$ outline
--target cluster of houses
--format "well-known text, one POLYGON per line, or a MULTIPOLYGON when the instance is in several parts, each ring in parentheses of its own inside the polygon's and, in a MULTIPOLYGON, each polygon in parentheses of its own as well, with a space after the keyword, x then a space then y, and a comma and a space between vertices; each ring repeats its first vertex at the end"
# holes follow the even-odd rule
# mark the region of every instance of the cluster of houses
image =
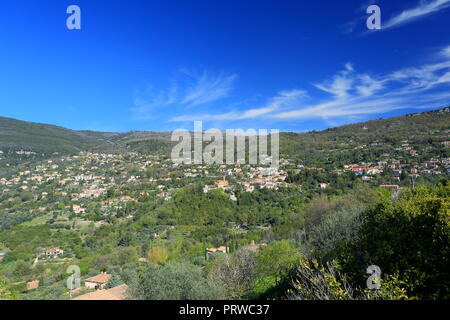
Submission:
MULTIPOLYGON (((48 160, 46 164, 42 164, 35 167, 34 170, 25 170, 20 172, 15 176, 8 178, 4 177, 0 179, 0 185, 4 187, 2 193, 10 192, 12 187, 33 192, 36 198, 44 198, 49 194, 44 191, 39 193, 37 192, 41 186, 54 181, 59 186, 54 189, 55 193, 65 196, 67 195, 66 189, 74 188, 81 189, 81 193, 72 193, 72 200, 76 201, 82 198, 94 198, 98 197, 106 192, 107 187, 114 185, 114 181, 107 183, 105 181, 106 177, 95 175, 88 171, 93 171, 98 168, 92 165, 88 170, 76 163, 70 164, 76 160, 80 160, 81 155, 80 156, 64 157, 59 160, 60 164, 55 164, 53 160, 48 160)), ((81 160, 92 161, 91 156, 86 156, 81 160)))
MULTIPOLYGON (((43 259, 46 260, 58 259, 59 258, 64 254, 64 250, 60 248, 56 247, 54 248, 50 248, 38 253, 34 263, 33 268, 39 261, 43 259)), ((28 291, 33 290, 38 288, 40 284, 40 280, 35 280, 27 282, 26 286, 28 291)))
MULTIPOLYGON (((228 254, 230 251, 229 247, 225 246, 221 246, 217 248, 206 248, 205 251, 205 260, 209 260, 211 256, 214 256, 222 254, 228 254)), ((242 246, 241 249, 248 250, 253 252, 257 252, 259 250, 263 247, 267 246, 267 244, 265 243, 256 244, 254 240, 253 239, 250 243, 250 244, 242 246)))
MULTIPOLYGON (((80 293, 83 291, 88 290, 89 292, 79 295, 71 300, 126 300, 127 296, 126 292, 128 288, 127 284, 123 284, 112 288, 107 289, 105 288, 107 284, 111 278, 111 275, 105 272, 99 274, 85 279, 84 282, 84 288, 77 288, 68 292, 72 296, 80 293)), ((35 280, 27 282, 26 286, 28 291, 38 289, 40 284, 40 280, 35 280)))
POLYGON ((254 167, 247 165, 244 172, 239 166, 232 169, 223 169, 219 172, 224 175, 223 179, 216 180, 213 185, 205 185, 202 192, 206 193, 215 189, 229 190, 231 193, 230 199, 236 201, 236 197, 233 192, 236 186, 242 186, 246 192, 253 192, 258 185, 262 189, 264 188, 277 190, 279 188, 288 185, 285 181, 288 175, 285 171, 276 168, 254 167), (235 185, 231 184, 227 177, 232 177, 236 179, 235 185))
MULTIPOLYGON (((19 200, 16 190, 28 191, 35 203, 44 202, 39 208, 31 207, 29 212, 44 212, 48 209, 45 203, 51 192, 53 197, 64 198, 72 203, 70 211, 76 214, 85 214, 89 210, 86 206, 94 200, 105 196, 109 188, 130 182, 136 181, 139 177, 131 175, 129 168, 130 162, 138 164, 141 169, 145 169, 148 164, 157 162, 149 161, 153 157, 129 153, 125 156, 121 154, 109 154, 80 152, 78 155, 66 156, 56 159, 43 161, 31 168, 17 172, 15 175, 0 177, 0 196, 11 196, 7 200, 13 202, 19 200)), ((103 213, 116 212, 110 209, 120 209, 125 203, 138 200, 126 195, 118 196, 112 199, 100 199, 97 203, 103 213)))
POLYGON ((420 177, 420 175, 441 175, 446 173, 450 173, 450 158, 433 159, 433 158, 418 164, 413 165, 399 160, 384 161, 380 161, 375 164, 371 163, 352 164, 344 165, 344 170, 352 172, 363 180, 368 181, 372 179, 375 176, 382 174, 385 170, 389 169, 392 171, 393 179, 400 182, 402 174, 406 174, 406 176, 414 178, 420 177))
MULTIPOLYGON (((277 189, 289 186, 285 179, 289 176, 286 169, 326 171, 322 167, 306 167, 288 159, 280 159, 280 168, 275 168, 245 164, 209 166, 201 165, 178 167, 169 159, 158 156, 144 155, 132 152, 124 154, 114 154, 81 152, 77 155, 63 156, 57 159, 44 161, 35 167, 20 171, 16 175, 0 178, 0 195, 10 196, 9 201, 18 200, 16 190, 29 191, 35 201, 49 199, 49 192, 54 196, 63 197, 72 202, 71 211, 83 217, 90 212, 89 203, 100 197, 96 205, 104 216, 113 215, 127 203, 138 201, 136 193, 132 197, 125 192, 113 199, 105 200, 108 189, 126 184, 151 183, 151 187, 140 194, 151 195, 168 202, 172 197, 173 191, 179 184, 176 180, 191 179, 198 182, 198 178, 215 179, 214 183, 203 186, 203 193, 220 188, 230 194, 230 199, 236 201, 235 190, 239 185, 247 192, 252 192, 257 188, 277 189), (149 175, 145 173, 148 168, 156 168, 161 174, 149 175), (136 170, 130 170, 131 164, 136 170), (52 185, 51 192, 47 186, 52 185)), ((392 159, 373 163, 346 164, 341 168, 335 168, 334 173, 351 172, 365 181, 370 181, 384 173, 387 169, 391 170, 393 177, 383 183, 400 184, 401 179, 405 177, 417 178, 423 175, 441 175, 450 173, 450 158, 432 158, 419 163, 413 161, 419 159, 418 153, 406 139, 396 149, 409 153, 411 157, 400 156, 396 159, 390 154, 381 155, 382 159, 392 159)), ((47 211, 44 203, 38 208, 31 208, 32 211, 47 211)), ((325 190, 330 185, 321 182, 318 187, 325 190)), ((442 142, 444 147, 450 145, 449 141, 442 142)))

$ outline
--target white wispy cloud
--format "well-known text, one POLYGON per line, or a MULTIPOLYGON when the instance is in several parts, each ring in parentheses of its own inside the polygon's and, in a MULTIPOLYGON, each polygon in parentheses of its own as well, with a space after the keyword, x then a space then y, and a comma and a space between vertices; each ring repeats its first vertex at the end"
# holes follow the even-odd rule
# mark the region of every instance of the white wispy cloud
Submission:
POLYGON ((358 76, 358 78, 360 82, 361 83, 355 87, 357 91, 360 96, 364 96, 366 97, 371 96, 376 92, 382 90, 384 87, 384 80, 379 80, 373 79, 370 75, 366 74, 363 74, 358 76))
MULTIPOLYGON (((441 11, 450 7, 450 0, 419 0, 415 7, 412 7, 394 15, 387 19, 385 19, 385 11, 383 11, 383 7, 381 7, 382 13, 382 30, 385 30, 404 25, 419 19, 424 18, 434 13, 441 11)), ((370 32, 366 27, 367 16, 366 9, 373 4, 378 4, 377 1, 369 1, 362 5, 357 11, 358 17, 353 20, 348 22, 341 26, 342 33, 351 34, 358 30, 361 31, 360 27, 364 27, 363 32, 358 35, 365 35, 374 34, 377 32, 370 32)))
POLYGON ((433 90, 440 85, 450 85, 450 60, 419 67, 398 70, 383 76, 373 77, 367 74, 349 73, 347 69, 338 73, 333 79, 333 84, 337 80, 351 85, 346 86, 345 90, 334 92, 325 87, 326 91, 334 95, 330 100, 314 105, 307 105, 297 109, 278 113, 273 115, 274 118, 285 119, 326 118, 384 113, 395 110, 409 108, 421 108, 427 104, 437 103, 450 100, 450 92, 442 92, 425 95, 422 93, 433 90))
POLYGON ((231 111, 226 113, 218 114, 183 115, 174 117, 173 116, 172 121, 177 121, 181 122, 186 121, 192 121, 196 120, 211 121, 240 120, 257 118, 287 108, 295 107, 299 105, 301 100, 305 99, 307 95, 306 91, 302 90, 294 89, 292 90, 285 90, 280 92, 275 96, 269 99, 265 106, 258 108, 254 108, 242 111, 231 111))
POLYGON ((431 0, 429 1, 421 1, 416 7, 409 9, 405 10, 399 14, 393 17, 385 23, 383 23, 383 29, 385 29, 405 24, 414 20, 418 19, 447 8, 450 6, 450 0, 431 0))
POLYGON ((347 96, 349 91, 352 87, 354 80, 351 76, 354 70, 352 64, 347 63, 344 70, 335 75, 332 80, 325 83, 319 84, 314 84, 314 86, 321 90, 342 98, 347 96))
POLYGON ((401 82, 407 84, 398 93, 412 93, 431 89, 437 85, 443 83, 442 78, 445 74, 450 68, 450 58, 449 60, 433 64, 430 64, 418 67, 407 68, 393 72, 385 77, 385 81, 396 81, 401 82))
POLYGON ((156 90, 153 86, 149 86, 146 90, 135 92, 133 102, 134 106, 131 110, 135 119, 145 120, 154 118, 157 112, 161 112, 161 109, 165 107, 181 107, 186 108, 209 104, 224 98, 228 97, 233 88, 234 83, 237 76, 236 74, 230 74, 220 73, 216 74, 206 71, 199 73, 182 69, 177 78, 171 80, 172 85, 169 88, 161 90, 156 90))
POLYGON ((297 89, 282 91, 267 100, 266 104, 258 108, 251 108, 240 111, 233 110, 222 113, 210 113, 182 115, 173 117, 171 121, 190 121, 194 120, 213 121, 232 121, 248 119, 276 119, 280 121, 289 121, 301 119, 318 119, 329 120, 341 117, 350 117, 384 113, 401 109, 414 108, 418 109, 448 103, 450 99, 450 50, 450 46, 440 50, 440 60, 430 64, 397 70, 381 75, 377 75, 359 72, 349 63, 340 71, 322 82, 312 84, 314 88, 328 94, 327 98, 314 98, 304 90, 297 89), (315 104, 310 102, 315 100, 315 104))
POLYGON ((186 104, 190 106, 195 106, 213 102, 228 96, 233 87, 233 84, 238 75, 233 74, 227 76, 222 73, 217 75, 212 75, 205 71, 199 75, 184 71, 192 80, 192 85, 188 88, 184 97, 181 102, 182 104, 186 104))
POLYGON ((450 58, 450 46, 448 46, 441 50, 441 55, 445 57, 450 58))
POLYGON ((134 106, 131 110, 133 113, 135 118, 141 120, 154 118, 156 110, 161 107, 165 107, 173 104, 177 102, 178 98, 177 97, 178 90, 176 86, 173 86, 166 90, 155 91, 153 86, 149 86, 144 92, 135 91, 135 96, 133 102, 134 106))

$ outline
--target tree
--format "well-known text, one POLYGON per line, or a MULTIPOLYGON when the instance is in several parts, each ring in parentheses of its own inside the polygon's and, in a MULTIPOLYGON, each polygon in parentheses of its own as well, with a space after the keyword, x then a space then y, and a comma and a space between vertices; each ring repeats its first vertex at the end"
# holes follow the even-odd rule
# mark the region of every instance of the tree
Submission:
POLYGON ((7 287, 6 281, 2 278, 0 278, 0 300, 9 300, 14 298, 14 294, 12 292, 10 287, 8 285, 7 287))
POLYGON ((234 300, 243 298, 246 291, 249 290, 254 280, 256 263, 256 255, 248 250, 242 249, 232 254, 222 255, 214 259, 212 269, 210 272, 209 277, 211 281, 216 282, 219 286, 223 286, 226 290, 227 298, 234 300))
POLYGON ((356 240, 359 231, 362 225, 362 213, 365 208, 362 206, 361 206, 350 209, 345 209, 329 215, 324 218, 320 224, 316 226, 311 230, 307 244, 308 253, 312 254, 316 257, 324 258, 329 257, 331 253, 335 252, 344 246, 356 240))
POLYGON ((105 286, 106 290, 107 289, 113 288, 122 284, 123 284, 123 281, 120 275, 114 270, 110 271, 111 277, 105 286))
POLYGON ((41 247, 37 247, 35 250, 35 255, 38 257, 44 254, 45 253, 45 249, 41 247))
POLYGON ((339 271, 339 265, 334 261, 329 262, 324 266, 320 265, 317 260, 301 260, 298 265, 293 276, 289 278, 288 283, 292 284, 288 290, 288 299, 297 300, 348 300, 353 299, 353 290, 344 274, 339 271))
POLYGON ((131 295, 134 299, 141 300, 213 300, 222 299, 224 296, 223 288, 216 286, 203 277, 200 268, 189 263, 183 262, 169 262, 163 266, 159 266, 155 264, 151 263, 146 266, 138 281, 131 285, 130 290, 131 295))
POLYGON ((155 246, 150 249, 147 256, 148 257, 148 261, 151 262, 159 264, 164 264, 167 260, 168 256, 168 252, 167 249, 159 246, 155 246))
POLYGON ((257 270, 258 275, 264 277, 269 276, 273 276, 277 284, 295 265, 299 260, 301 256, 298 250, 294 247, 286 240, 282 240, 270 245, 262 248, 257 257, 257 270))
POLYGON ((32 193, 27 191, 23 191, 22 193, 21 191, 19 198, 20 196, 21 201, 24 202, 31 201, 33 199, 33 195, 32 193))
POLYGON ((122 248, 118 248, 117 252, 116 253, 117 264, 119 265, 123 265, 127 263, 137 262, 139 256, 138 253, 137 249, 134 247, 124 247, 122 248))
POLYGON ((403 190, 403 195, 393 202, 386 199, 363 213, 362 218, 364 222, 358 235, 358 240, 349 244, 348 250, 340 255, 344 270, 352 278, 352 282, 364 286, 366 277, 363 271, 369 265, 378 265, 384 274, 397 275, 399 282, 406 284, 408 296, 424 299, 441 299, 448 298, 450 294, 448 284, 450 280, 448 269, 450 258, 450 230, 448 214, 448 200, 450 196, 450 186, 441 185, 434 189, 419 187, 415 189, 403 190))
POLYGON ((23 277, 30 274, 31 272, 30 267, 25 261, 21 260, 17 263, 17 264, 14 271, 15 275, 20 276, 18 277, 23 277))

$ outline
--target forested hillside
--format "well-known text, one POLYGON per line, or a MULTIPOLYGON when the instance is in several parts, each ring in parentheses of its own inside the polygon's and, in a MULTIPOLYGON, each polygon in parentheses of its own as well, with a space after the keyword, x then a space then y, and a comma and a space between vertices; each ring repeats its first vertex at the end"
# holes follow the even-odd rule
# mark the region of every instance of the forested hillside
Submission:
POLYGON ((38 153, 49 153, 58 152, 62 153, 67 152, 77 152, 87 150, 105 142, 108 135, 91 132, 82 132, 70 130, 60 127, 51 125, 20 121, 8 118, 0 117, 0 150, 7 151, 11 150, 16 151, 22 150, 25 151, 30 151, 38 153))
POLYGON ((348 162, 370 161, 384 153, 389 153, 402 144, 402 141, 411 141, 418 146, 441 145, 442 142, 447 141, 450 128, 450 106, 439 110, 365 122, 333 128, 322 131, 314 131, 306 133, 285 133, 281 135, 280 145, 281 153, 290 158, 301 158, 310 165, 324 163, 340 164, 348 162))
MULTIPOLYGON (((371 156, 389 152, 393 146, 401 144, 401 141, 410 140, 420 145, 437 144, 447 140, 448 130, 450 130, 450 107, 439 110, 365 122, 305 133, 281 133, 280 144, 281 154, 288 158, 296 158, 304 160, 308 164, 329 162, 338 163, 344 161, 370 161, 371 156)), ((110 152, 133 151, 170 155, 172 145, 170 132, 153 132, 135 131, 120 133, 112 133, 89 131, 75 131, 56 126, 22 121, 0 117, 0 150, 6 151, 10 150, 17 151, 21 150, 49 154, 54 152, 65 153, 74 153, 82 151, 93 151, 97 150, 110 152)))
POLYGON ((66 284, 68 266, 79 266, 83 283, 92 276, 111 277, 105 284, 110 289, 126 284, 128 299, 449 299, 448 272, 450 236, 449 220, 450 204, 449 108, 436 111, 345 126, 318 132, 281 134, 281 165, 275 169, 263 164, 177 165, 167 155, 171 148, 170 133, 146 132, 109 133, 78 131, 2 118, 0 165, 0 299, 66 299, 97 292, 86 286, 77 291, 70 291, 66 284), (373 291, 367 287, 367 268, 372 264, 382 270, 380 290, 373 291))

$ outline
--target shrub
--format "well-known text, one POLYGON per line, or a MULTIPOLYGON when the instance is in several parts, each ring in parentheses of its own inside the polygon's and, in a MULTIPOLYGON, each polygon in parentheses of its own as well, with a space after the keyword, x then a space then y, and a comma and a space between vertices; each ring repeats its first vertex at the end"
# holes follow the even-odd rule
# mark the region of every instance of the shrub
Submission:
POLYGON ((388 201, 380 202, 377 206, 366 211, 362 216, 364 222, 360 230, 357 241, 349 245, 349 251, 341 256, 344 269, 352 279, 353 283, 364 286, 366 275, 362 271, 366 265, 378 265, 384 274, 397 275, 399 281, 409 284, 406 288, 408 296, 424 299, 441 299, 448 298, 450 293, 448 285, 450 281, 448 270, 450 258, 450 229, 448 211, 448 199, 450 195, 450 185, 445 186, 439 186, 435 189, 419 188, 404 191, 402 196, 394 202, 388 201))
POLYGON ((131 286, 130 291, 132 298, 139 300, 208 300, 221 299, 225 296, 223 288, 218 287, 212 284, 203 277, 200 268, 185 262, 169 262, 163 266, 159 266, 155 264, 148 264, 144 270, 136 283, 131 286))
POLYGON ((248 250, 242 249, 235 253, 220 256, 214 259, 212 269, 209 275, 211 281, 225 288, 227 298, 232 299, 239 299, 243 297, 247 290, 249 290, 254 280, 256 263, 256 257, 254 253, 248 250))
POLYGON ((356 240, 359 231, 362 225, 362 220, 361 215, 365 207, 360 206, 354 208, 341 210, 324 218, 320 224, 313 228, 309 235, 306 248, 310 252, 316 256, 325 257, 329 257, 332 252, 338 250, 343 246, 356 240))
POLYGON ((168 256, 168 252, 167 249, 159 246, 154 246, 156 247, 151 248, 148 253, 148 261, 151 262, 160 264, 164 264, 167 260, 168 256))
POLYGON ((324 266, 320 265, 317 260, 301 260, 291 279, 291 288, 287 290, 288 299, 295 300, 349 300, 354 298, 353 290, 346 277, 339 269, 339 265, 334 261, 329 262, 324 266))

